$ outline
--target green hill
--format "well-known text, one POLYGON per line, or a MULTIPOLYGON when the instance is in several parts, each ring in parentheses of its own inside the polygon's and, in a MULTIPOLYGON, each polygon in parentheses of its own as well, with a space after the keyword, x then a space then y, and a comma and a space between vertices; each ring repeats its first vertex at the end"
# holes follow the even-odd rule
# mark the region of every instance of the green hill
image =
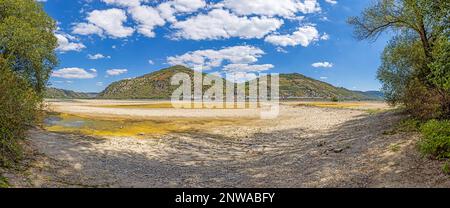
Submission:
POLYGON ((178 86, 172 86, 170 82, 172 77, 176 74, 181 72, 186 73, 193 77, 193 70, 187 68, 182 66, 174 66, 139 77, 132 79, 128 79, 115 82, 108 86, 104 91, 99 94, 98 98, 109 99, 169 99, 171 96, 174 90, 178 88, 178 86))
POLYGON ((85 99, 94 98, 98 95, 95 93, 85 93, 75 92, 70 90, 66 90, 54 88, 47 88, 45 95, 45 98, 52 99, 85 99))
MULTIPOLYGON (((171 86, 170 81, 172 76, 180 72, 186 73, 193 77, 193 70, 182 66, 174 66, 139 77, 132 79, 123 80, 110 84, 105 90, 99 94, 98 98, 107 99, 170 99, 172 92, 179 86, 171 86)), ((335 98, 349 100, 364 100, 377 99, 361 92, 352 91, 342 88, 335 87, 327 83, 316 80, 297 73, 295 74, 280 74, 280 95, 282 99, 297 98, 315 98, 328 99, 335 98)))
POLYGON ((360 92, 353 91, 343 88, 334 86, 328 83, 316 80, 297 73, 292 74, 280 74, 280 97, 284 99, 295 98, 318 98, 327 99, 336 98, 346 100, 369 100, 376 98, 371 96, 360 92))

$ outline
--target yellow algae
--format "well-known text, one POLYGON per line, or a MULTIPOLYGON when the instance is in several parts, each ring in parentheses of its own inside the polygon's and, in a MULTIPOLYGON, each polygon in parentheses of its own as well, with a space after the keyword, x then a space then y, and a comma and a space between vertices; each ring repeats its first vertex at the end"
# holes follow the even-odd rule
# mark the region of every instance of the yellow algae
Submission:
POLYGON ((134 104, 126 105, 128 104, 114 105, 103 105, 97 107, 112 108, 131 109, 162 109, 173 108, 172 104, 170 103, 157 103, 153 104, 134 104))
MULTIPOLYGON (((155 103, 153 104, 127 104, 109 105, 105 105, 95 106, 98 107, 108 108, 127 109, 170 109, 175 107, 170 103, 155 103)), ((215 109, 225 109, 226 107, 226 103, 216 103, 212 102, 196 103, 194 102, 190 104, 190 108, 196 108, 196 106, 202 106, 201 109, 207 109, 207 106, 215 104, 215 109)), ((241 103, 234 102, 233 105, 235 109, 242 108, 245 104, 245 108, 250 108, 251 106, 249 102, 241 103)), ((258 103, 257 106, 260 107, 260 103, 258 103)), ((189 108, 189 103, 188 106, 189 108)))
POLYGON ((199 119, 180 118, 169 120, 137 120, 114 118, 99 118, 66 114, 61 114, 52 118, 56 121, 46 123, 45 128, 50 132, 73 133, 92 136, 107 137, 138 137, 159 136, 171 133, 186 133, 200 131, 214 127, 228 125, 234 125, 243 121, 242 119, 238 120, 199 119))
POLYGON ((354 108, 364 106, 366 105, 363 103, 355 103, 345 102, 341 103, 327 102, 311 102, 309 103, 303 103, 299 105, 304 106, 311 106, 315 107, 332 108, 354 108))

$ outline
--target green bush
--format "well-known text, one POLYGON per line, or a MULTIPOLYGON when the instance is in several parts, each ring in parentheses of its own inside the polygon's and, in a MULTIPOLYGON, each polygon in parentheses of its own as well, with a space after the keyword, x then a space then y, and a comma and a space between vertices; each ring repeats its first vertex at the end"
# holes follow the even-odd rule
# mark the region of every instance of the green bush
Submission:
POLYGON ((339 98, 335 96, 334 95, 331 99, 331 102, 339 102, 339 98))
POLYGON ((443 167, 442 169, 444 173, 450 175, 450 162, 447 162, 443 167))
POLYGON ((0 166, 10 166, 21 157, 21 148, 19 144, 19 140, 24 138, 27 130, 35 121, 40 100, 28 82, 9 69, 6 64, 3 63, 0 56, 0 166))
POLYGON ((421 128, 422 133, 424 138, 420 141, 419 146, 420 150, 423 154, 430 155, 437 159, 441 159, 450 158, 450 121, 446 120, 446 121, 431 120, 424 124, 421 128))

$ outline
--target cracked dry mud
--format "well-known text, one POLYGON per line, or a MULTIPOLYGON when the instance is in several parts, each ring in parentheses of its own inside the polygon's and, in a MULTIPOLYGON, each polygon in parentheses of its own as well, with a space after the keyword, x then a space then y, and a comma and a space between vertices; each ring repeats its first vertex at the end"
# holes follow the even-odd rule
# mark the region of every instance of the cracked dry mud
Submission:
POLYGON ((37 129, 31 131, 27 143, 32 150, 35 159, 29 163, 25 171, 19 174, 9 174, 11 185, 19 187, 450 187, 450 178, 441 172, 441 163, 423 158, 417 152, 415 144, 419 138, 415 133, 402 133, 394 135, 382 134, 391 129, 403 116, 394 112, 372 114, 359 110, 306 107, 282 105, 280 117, 274 120, 255 120, 246 124, 218 126, 202 131, 168 134, 155 138, 142 139, 130 138, 94 138, 87 136, 57 133, 52 133, 37 129), (393 151, 392 144, 398 147, 393 151))

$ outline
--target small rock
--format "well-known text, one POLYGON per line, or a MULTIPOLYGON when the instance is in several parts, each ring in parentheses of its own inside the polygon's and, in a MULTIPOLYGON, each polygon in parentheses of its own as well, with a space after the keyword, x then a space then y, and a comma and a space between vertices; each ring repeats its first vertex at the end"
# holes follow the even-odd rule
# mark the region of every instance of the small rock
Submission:
POLYGON ((317 147, 321 147, 325 145, 327 143, 325 142, 319 142, 321 143, 317 144, 317 147))
POLYGON ((339 153, 343 152, 343 149, 341 148, 337 149, 333 149, 334 154, 335 153, 339 153))

